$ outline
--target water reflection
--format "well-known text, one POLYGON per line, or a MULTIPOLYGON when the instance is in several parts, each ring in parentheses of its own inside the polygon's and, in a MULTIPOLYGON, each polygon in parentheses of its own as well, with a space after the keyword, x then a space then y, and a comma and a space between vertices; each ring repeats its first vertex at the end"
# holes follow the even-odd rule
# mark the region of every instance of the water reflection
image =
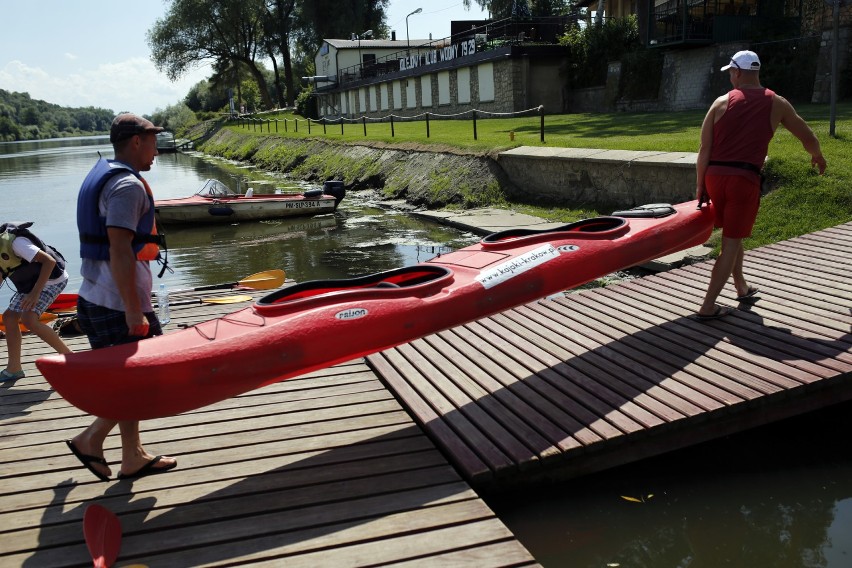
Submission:
POLYGON ((544 567, 682 567, 699 568, 725 566, 749 568, 777 566, 841 568, 850 566, 852 557, 852 451, 835 434, 849 432, 852 427, 852 404, 845 403, 837 407, 614 470, 524 493, 522 498, 495 499, 489 503, 544 567))

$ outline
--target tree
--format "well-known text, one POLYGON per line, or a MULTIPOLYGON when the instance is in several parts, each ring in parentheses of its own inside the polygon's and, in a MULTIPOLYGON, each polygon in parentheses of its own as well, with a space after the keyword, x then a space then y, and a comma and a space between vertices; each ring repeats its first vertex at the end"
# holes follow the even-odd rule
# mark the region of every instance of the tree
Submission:
MULTIPOLYGON (((512 17, 517 18, 529 17, 531 15, 537 17, 545 17, 565 14, 568 8, 566 0, 474 0, 480 8, 487 10, 493 19, 498 20, 512 17)), ((469 9, 471 5, 471 0, 463 0, 464 8, 469 9)))
POLYGON ((265 78, 258 64, 258 51, 263 51, 263 37, 267 15, 264 0, 173 0, 165 17, 155 22, 147 37, 154 63, 159 70, 164 71, 171 80, 175 80, 184 74, 191 66, 206 60, 212 60, 220 65, 225 62, 245 66, 257 83, 264 105, 268 108, 274 107, 265 78))

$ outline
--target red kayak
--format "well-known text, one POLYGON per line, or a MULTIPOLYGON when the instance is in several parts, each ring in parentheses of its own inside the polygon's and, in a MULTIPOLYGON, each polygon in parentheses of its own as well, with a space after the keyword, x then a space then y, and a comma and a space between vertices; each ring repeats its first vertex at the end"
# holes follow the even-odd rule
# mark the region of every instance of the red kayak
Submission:
POLYGON ((476 244, 416 265, 352 279, 304 282, 273 292, 245 309, 159 337, 100 350, 39 358, 36 363, 46 380, 70 403, 91 414, 114 420, 137 420, 168 416, 188 411, 282 380, 373 353, 589 282, 595 278, 706 242, 712 230, 713 214, 710 205, 697 209, 695 201, 671 207, 658 205, 580 221, 551 230, 511 230, 489 235, 476 244))

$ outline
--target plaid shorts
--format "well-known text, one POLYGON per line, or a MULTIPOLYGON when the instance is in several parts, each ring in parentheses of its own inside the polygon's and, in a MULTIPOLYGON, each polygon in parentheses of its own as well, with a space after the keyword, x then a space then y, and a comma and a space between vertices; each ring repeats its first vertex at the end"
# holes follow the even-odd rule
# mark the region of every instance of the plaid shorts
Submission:
MULTIPOLYGON (((39 297, 37 305, 33 311, 40 317, 44 312, 55 300, 58 296, 65 288, 68 282, 68 278, 61 282, 53 284, 46 285, 39 297)), ((11 300, 9 306, 9 310, 20 313, 23 312, 22 304, 25 294, 16 291, 11 300)))
POLYGON ((110 309, 90 302, 79 296, 78 300, 77 311, 78 322, 82 331, 86 334, 93 350, 125 343, 130 343, 154 336, 162 335, 162 330, 159 321, 154 312, 148 312, 144 314, 149 323, 149 331, 146 337, 129 335, 129 330, 127 326, 124 312, 110 309))

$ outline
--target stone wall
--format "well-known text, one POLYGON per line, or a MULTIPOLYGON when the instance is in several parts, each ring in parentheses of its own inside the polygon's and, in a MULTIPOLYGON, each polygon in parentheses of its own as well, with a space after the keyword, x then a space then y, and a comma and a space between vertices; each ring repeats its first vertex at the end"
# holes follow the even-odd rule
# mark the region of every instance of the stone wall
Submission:
POLYGON ((509 193, 509 198, 572 207, 590 207, 600 210, 609 207, 629 207, 657 202, 677 203, 695 199, 695 153, 604 150, 596 149, 521 147, 498 154, 498 162, 518 194, 509 193))

